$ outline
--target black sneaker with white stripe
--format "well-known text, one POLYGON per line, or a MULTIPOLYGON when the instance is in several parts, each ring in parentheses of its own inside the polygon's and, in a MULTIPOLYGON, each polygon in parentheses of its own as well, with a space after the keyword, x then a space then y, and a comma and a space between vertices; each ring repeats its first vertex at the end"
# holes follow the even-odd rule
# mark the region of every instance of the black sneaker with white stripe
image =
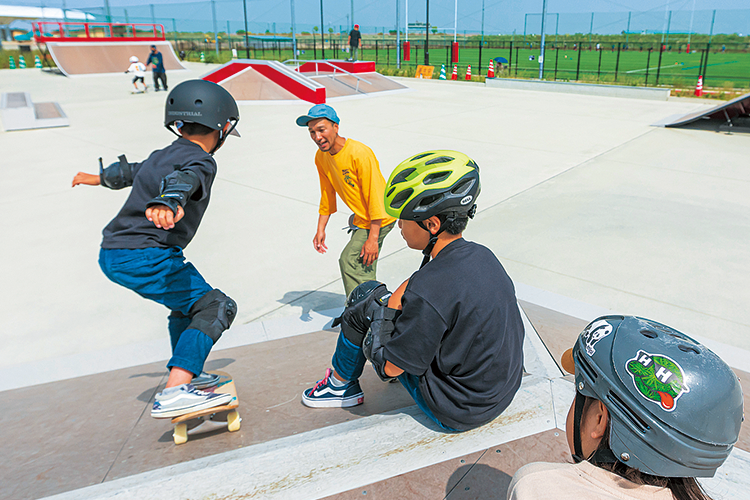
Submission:
POLYGON ((327 369, 325 377, 321 380, 313 387, 304 391, 302 395, 302 401, 305 406, 316 408, 351 407, 362 404, 364 400, 364 395, 357 380, 349 382, 342 386, 334 386, 330 380, 333 377, 331 369, 327 369))

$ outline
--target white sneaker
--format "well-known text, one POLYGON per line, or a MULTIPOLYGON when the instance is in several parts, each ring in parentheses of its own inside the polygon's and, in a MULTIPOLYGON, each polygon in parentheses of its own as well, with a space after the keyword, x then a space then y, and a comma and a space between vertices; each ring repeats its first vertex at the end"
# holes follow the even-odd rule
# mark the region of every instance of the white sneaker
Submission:
POLYGON ((205 392, 197 389, 191 384, 182 384, 182 385, 166 389, 156 395, 152 409, 151 416, 155 418, 171 418, 194 412, 211 408, 229 403, 233 398, 232 394, 222 393, 205 392))

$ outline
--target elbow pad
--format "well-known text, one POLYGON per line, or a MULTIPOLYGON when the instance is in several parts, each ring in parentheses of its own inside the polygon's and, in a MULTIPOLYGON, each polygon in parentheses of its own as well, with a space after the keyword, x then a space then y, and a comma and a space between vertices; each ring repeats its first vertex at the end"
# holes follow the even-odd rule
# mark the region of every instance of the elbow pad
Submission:
POLYGON ((190 198, 200 187, 200 181, 198 177, 194 172, 187 170, 176 170, 164 178, 161 183, 160 196, 154 198, 147 203, 146 208, 156 205, 167 205, 176 215, 180 205, 184 208, 190 198))
POLYGON ((372 322, 363 342, 363 353, 370 362, 378 375, 384 382, 394 378, 389 376, 385 372, 385 366, 387 361, 384 357, 384 347, 392 338, 395 327, 395 321, 401 313, 401 311, 387 307, 380 307, 374 311, 372 322))
POLYGON ((100 158, 100 184, 114 190, 118 190, 132 185, 133 181, 132 168, 132 164, 128 163, 125 155, 120 155, 118 158, 119 161, 111 164, 105 168, 102 167, 100 158))

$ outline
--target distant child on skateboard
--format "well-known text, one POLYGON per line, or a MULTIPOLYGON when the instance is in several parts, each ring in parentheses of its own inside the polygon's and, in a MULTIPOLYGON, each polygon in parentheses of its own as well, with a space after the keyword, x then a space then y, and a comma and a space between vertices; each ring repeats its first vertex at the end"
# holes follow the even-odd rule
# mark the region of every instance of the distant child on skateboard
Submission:
POLYGON ((240 117, 236 103, 230 94, 220 86, 203 80, 189 80, 175 87, 168 95, 165 112, 165 126, 179 137, 170 146, 153 152, 143 163, 129 163, 123 154, 119 159, 96 175, 79 172, 71 184, 102 185, 114 189, 132 186, 130 194, 120 212, 104 229, 99 261, 100 267, 109 279, 172 310, 167 320, 173 354, 167 365, 170 371, 165 390, 156 395, 151 415, 156 418, 169 418, 225 404, 232 396, 199 390, 215 385, 217 377, 203 372, 203 365, 214 344, 231 324, 237 313, 236 303, 221 291, 210 286, 191 263, 186 262, 182 252, 195 235, 208 205, 217 167, 213 155, 222 145, 228 134, 239 135, 234 129, 240 117))
POLYGON ((147 86, 144 81, 146 68, 144 64, 140 62, 137 56, 130 56, 130 65, 128 69, 125 73, 128 74, 133 73, 134 75, 132 82, 134 86, 136 93, 147 92, 147 86), (139 80, 143 87, 143 91, 139 91, 137 84, 139 80))

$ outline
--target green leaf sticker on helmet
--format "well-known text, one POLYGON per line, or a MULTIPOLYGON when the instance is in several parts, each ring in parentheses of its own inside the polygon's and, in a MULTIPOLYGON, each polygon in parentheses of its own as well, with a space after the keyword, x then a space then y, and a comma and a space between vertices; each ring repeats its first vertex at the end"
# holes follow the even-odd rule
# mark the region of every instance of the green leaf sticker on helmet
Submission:
POLYGON ((650 354, 640 349, 635 357, 627 361, 626 370, 631 376, 638 392, 646 399, 660 405, 662 409, 672 412, 676 407, 677 401, 682 394, 689 392, 689 388, 684 381, 682 369, 678 364, 667 356, 650 354))

